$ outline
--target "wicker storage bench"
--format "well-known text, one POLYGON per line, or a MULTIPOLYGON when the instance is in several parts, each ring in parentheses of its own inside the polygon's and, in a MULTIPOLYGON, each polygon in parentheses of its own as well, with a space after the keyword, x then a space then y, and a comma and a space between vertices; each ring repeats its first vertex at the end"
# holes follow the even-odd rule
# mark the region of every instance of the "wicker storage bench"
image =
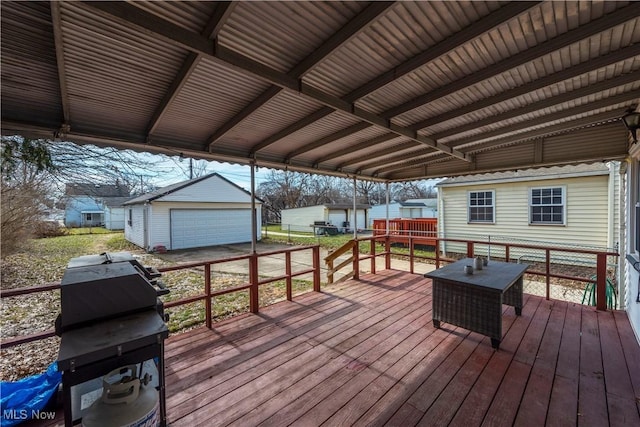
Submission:
POLYGON ((516 315, 521 315, 523 296, 523 275, 528 266, 524 264, 520 264, 491 261, 481 270, 474 269, 472 274, 466 274, 465 265, 473 266, 473 259, 466 258, 426 274, 424 276, 433 280, 433 323, 436 328, 440 328, 440 321, 465 328, 490 337, 492 346, 498 350, 502 337, 502 304, 514 306, 516 315))

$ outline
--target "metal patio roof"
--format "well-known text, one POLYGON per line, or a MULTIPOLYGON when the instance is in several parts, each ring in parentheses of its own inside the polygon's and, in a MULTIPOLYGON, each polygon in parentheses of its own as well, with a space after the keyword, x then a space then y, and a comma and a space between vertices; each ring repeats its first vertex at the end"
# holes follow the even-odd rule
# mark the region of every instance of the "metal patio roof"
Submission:
POLYGON ((381 2, 264 1, 238 2, 1 2, 2 132, 156 152, 294 170, 392 181, 621 159, 627 156, 629 137, 619 117, 640 101, 640 2, 547 1, 543 2, 423 1, 381 2))

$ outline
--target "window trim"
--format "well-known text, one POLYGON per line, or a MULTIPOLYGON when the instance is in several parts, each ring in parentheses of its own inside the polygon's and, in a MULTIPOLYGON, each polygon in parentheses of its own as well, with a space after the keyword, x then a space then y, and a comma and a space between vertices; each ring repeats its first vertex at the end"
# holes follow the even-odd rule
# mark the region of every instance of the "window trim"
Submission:
POLYGON ((483 190, 471 190, 467 191, 467 224, 496 224, 496 193, 495 189, 485 189, 483 190), (472 219, 471 215, 471 211, 472 207, 471 204, 471 200, 472 194, 476 194, 479 193, 491 193, 491 205, 484 205, 485 207, 490 206, 492 210, 491 220, 476 220, 472 219))
MULTIPOLYGON (((529 225, 534 226, 567 226, 567 189, 566 185, 553 185, 551 186, 543 186, 529 187, 528 192, 528 213, 529 225), (561 205, 557 205, 553 204, 543 206, 562 206, 562 222, 535 222, 533 219, 533 190, 539 190, 550 189, 552 190, 558 188, 562 190, 561 196, 562 200, 561 205)), ((539 204, 534 206, 540 206, 539 204)))

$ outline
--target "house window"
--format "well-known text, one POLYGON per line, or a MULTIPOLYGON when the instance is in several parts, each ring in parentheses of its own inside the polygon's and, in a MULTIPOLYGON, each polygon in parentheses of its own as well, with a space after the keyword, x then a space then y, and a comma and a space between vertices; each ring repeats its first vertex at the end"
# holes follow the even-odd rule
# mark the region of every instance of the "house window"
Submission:
POLYGON ((88 221, 92 221, 92 215, 91 213, 87 213, 86 216, 86 220, 88 221))
POLYGON ((488 191, 470 192, 468 194, 468 223, 494 223, 494 203, 495 195, 493 190, 488 191))
POLYGON ((565 214, 566 210, 565 203, 565 189, 562 187, 550 187, 546 188, 532 188, 530 191, 530 224, 542 224, 565 225, 565 214))
POLYGON ((128 209, 128 225, 131 226, 132 226, 132 209, 128 209))

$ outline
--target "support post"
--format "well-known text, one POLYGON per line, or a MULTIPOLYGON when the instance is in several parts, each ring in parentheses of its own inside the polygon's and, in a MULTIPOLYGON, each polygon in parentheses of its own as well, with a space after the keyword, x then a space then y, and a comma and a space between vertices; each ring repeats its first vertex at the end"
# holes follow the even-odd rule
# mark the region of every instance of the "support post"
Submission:
POLYGON ((353 225, 352 223, 353 231, 353 239, 356 240, 357 238, 357 207, 356 203, 357 193, 357 181, 355 176, 354 175, 353 182, 353 225))
POLYGON ((255 195, 255 162, 251 162, 250 168, 251 174, 251 213, 252 211, 251 220, 251 224, 252 230, 251 237, 252 235, 251 246, 251 253, 256 254, 257 238, 258 229, 257 224, 257 217, 255 195))

